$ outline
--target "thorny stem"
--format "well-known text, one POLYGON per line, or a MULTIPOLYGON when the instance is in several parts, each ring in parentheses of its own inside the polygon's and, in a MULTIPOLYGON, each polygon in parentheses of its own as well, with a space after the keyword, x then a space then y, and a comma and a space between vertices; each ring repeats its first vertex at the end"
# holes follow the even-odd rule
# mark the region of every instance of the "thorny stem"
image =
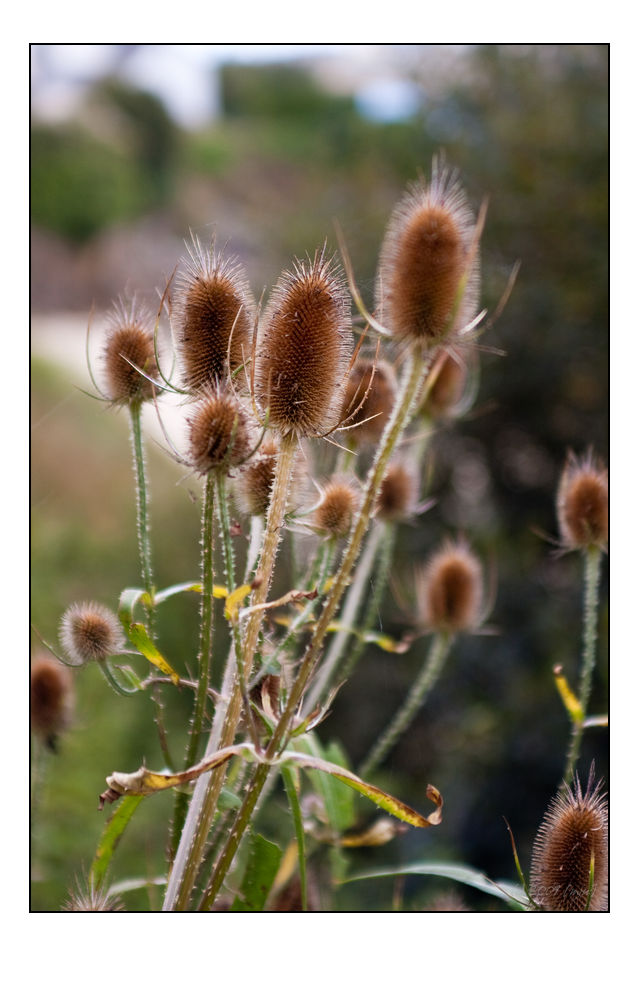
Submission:
MULTIPOLYGON (((198 668, 198 683, 193 716, 184 765, 185 770, 193 766, 197 758, 198 746, 203 726, 209 680, 213 633, 213 594, 214 572, 213 566, 214 544, 214 532, 213 528, 214 514, 215 480, 210 473, 205 479, 203 503, 201 545, 202 551, 202 585, 200 641, 198 668)), ((173 820, 172 839, 172 855, 175 852, 182 828, 188 803, 186 796, 179 793, 176 798, 173 820)))
MULTIPOLYGON (((174 871, 168 885, 163 909, 186 909, 202 858, 225 775, 225 767, 219 767, 204 782, 196 787, 198 798, 191 803, 188 844, 184 838, 179 847, 179 859, 182 872, 174 871), (190 831, 191 825, 197 825, 193 835, 190 831)), ((260 629, 262 614, 256 613, 250 617, 242 645, 240 663, 236 663, 234 642, 233 671, 231 675, 227 664, 221 697, 217 707, 214 726, 209 744, 215 743, 212 749, 233 744, 240 720, 242 703, 242 689, 247 687, 260 629), (220 729, 217 720, 223 720, 220 729)), ((263 545, 256 575, 260 582, 253 592, 253 604, 264 603, 267 596, 284 515, 297 439, 290 435, 283 438, 277 465, 269 510, 263 536, 263 545)))
POLYGON ((581 707, 581 716, 573 720, 572 729, 563 779, 568 784, 573 780, 573 773, 579 757, 592 685, 592 679, 596 657, 597 627, 601 558, 602 552, 597 546, 591 545, 584 551, 584 593, 582 647, 582 660, 578 696, 581 707))
POLYGON ((397 713, 365 759, 359 769, 359 773, 362 778, 367 779, 410 725, 438 678, 452 643, 452 637, 444 632, 439 632, 434 637, 426 660, 421 671, 397 713))
MULTIPOLYGON (((328 596, 278 724, 264 754, 269 762, 274 759, 287 735, 296 709, 301 700, 320 653, 327 629, 335 614, 347 585, 374 507, 388 463, 402 432, 410 419, 427 373, 430 357, 425 359, 419 346, 415 345, 393 410, 368 477, 359 512, 353 524, 347 546, 333 586, 328 596)), ((257 766, 225 846, 214 869, 208 888, 200 905, 200 909, 210 909, 223 883, 271 768, 270 762, 257 766)))

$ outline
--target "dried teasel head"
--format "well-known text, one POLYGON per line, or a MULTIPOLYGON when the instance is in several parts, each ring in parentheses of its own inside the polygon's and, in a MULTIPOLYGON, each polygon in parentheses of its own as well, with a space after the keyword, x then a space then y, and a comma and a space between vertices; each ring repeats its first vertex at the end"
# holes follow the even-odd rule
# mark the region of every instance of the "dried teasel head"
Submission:
POLYGON ((595 784, 594 767, 590 771, 588 783, 584 793, 576 776, 573 789, 567 785, 553 798, 535 838, 532 854, 530 892, 534 901, 545 910, 566 912, 605 911, 608 905, 608 811, 601 782, 595 784))
POLYGON ((255 317, 255 305, 243 267, 235 257, 225 258, 212 245, 205 249, 195 237, 179 276, 176 312, 177 345, 181 361, 184 380, 189 390, 198 391, 205 389, 230 376, 249 360, 255 317))
POLYGON ((77 879, 76 888, 69 892, 69 898, 62 908, 65 912, 122 912, 126 909, 120 897, 111 893, 108 887, 97 886, 90 880, 77 879))
POLYGON ((378 443, 393 408, 397 391, 397 381, 394 370, 388 362, 362 358, 357 360, 351 368, 345 393, 342 414, 343 426, 356 443, 378 443))
POLYGON ((109 656, 122 652, 125 641, 123 629, 116 615, 107 608, 94 602, 72 604, 64 614, 61 621, 59 634, 60 642, 69 662, 78 666, 91 661, 100 661, 109 656))
POLYGON ((234 466, 240 466, 250 457, 253 447, 253 437, 251 420, 245 408, 231 391, 223 386, 205 393, 194 406, 188 419, 189 437, 187 456, 188 463, 201 474, 205 475, 215 470, 227 470, 234 466))
POLYGON ((468 383, 472 382, 471 375, 476 373, 476 353, 469 349, 456 348, 454 354, 444 351, 435 359, 431 373, 434 377, 431 384, 431 376, 427 381, 425 394, 419 410, 420 414, 429 419, 442 420, 455 416, 464 408, 463 402, 468 393, 468 383))
POLYGON ((416 470, 406 461, 396 461, 389 464, 386 473, 382 482, 377 500, 377 516, 386 521, 398 521, 408 518, 415 512, 418 498, 418 480, 416 470))
POLYGON ((106 395, 113 404, 120 405, 135 403, 150 399, 160 391, 151 379, 158 380, 159 376, 156 360, 154 336, 154 320, 150 313, 134 298, 130 302, 120 301, 114 304, 107 317, 106 339, 103 357, 103 366, 106 385, 106 395))
POLYGON ((319 533, 334 538, 344 537, 350 530, 353 517, 357 509, 359 498, 359 494, 355 485, 339 477, 335 477, 322 486, 322 495, 319 503, 314 512, 313 527, 319 533))
POLYGON ((583 459, 577 459, 572 453, 568 459, 561 477, 557 494, 557 509, 562 541, 567 548, 574 549, 595 546, 604 549, 608 541, 608 471, 600 462, 589 452, 583 459))
POLYGON ((318 251, 312 261, 296 261, 293 270, 284 272, 277 283, 260 326, 255 371, 255 395, 263 413, 268 412, 268 425, 282 433, 294 433, 301 437, 325 435, 339 420, 350 354, 350 304, 343 277, 334 262, 318 251))
POLYGON ((420 620, 432 630, 450 633, 473 630, 480 624, 482 613, 483 586, 481 565, 466 543, 447 541, 431 558, 422 572, 417 576, 417 595, 420 620))
MULTIPOLYGON (((266 437, 256 454, 246 466, 238 472, 233 485, 238 507, 246 516, 265 516, 268 510, 274 479, 279 448, 274 438, 266 437)), ((296 463, 290 481, 287 502, 287 510, 293 510, 303 501, 304 487, 307 469, 305 460, 301 455, 296 463)))
POLYGON ((377 293, 378 313, 383 324, 400 341, 418 342, 430 347, 453 336, 473 320, 477 309, 479 290, 479 256, 474 249, 475 219, 456 175, 436 160, 430 186, 419 183, 411 186, 392 214, 380 253, 377 293))
POLYGON ((32 660, 30 682, 30 716, 32 729, 51 749, 55 750, 57 737, 69 725, 73 703, 73 691, 71 673, 65 665, 50 657, 38 656, 32 660))

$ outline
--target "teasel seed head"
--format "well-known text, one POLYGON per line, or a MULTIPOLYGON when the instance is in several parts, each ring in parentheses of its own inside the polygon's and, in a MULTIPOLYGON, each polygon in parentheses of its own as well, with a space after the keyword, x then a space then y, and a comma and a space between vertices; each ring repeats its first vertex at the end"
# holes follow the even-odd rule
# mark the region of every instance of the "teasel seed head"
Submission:
POLYGON ((73 702, 73 692, 71 674, 65 665, 50 657, 38 656, 32 660, 30 682, 30 714, 32 730, 54 751, 57 737, 69 725, 73 702))
POLYGON ((608 471, 595 457, 589 452, 581 461, 571 454, 568 459, 560 480, 557 496, 557 509, 562 541, 570 549, 587 548, 591 546, 605 547, 608 541, 608 471))
MULTIPOLYGON (((239 509, 247 516, 265 516, 268 511, 279 449, 276 440, 267 436, 256 454, 245 467, 238 472, 233 484, 234 492, 239 509)), ((286 510, 293 511, 303 500, 305 475, 307 471, 306 461, 300 453, 291 476, 286 510)))
POLYGON ((587 787, 584 793, 576 776, 572 789, 567 785, 553 798, 535 838, 532 854, 530 892, 534 901, 545 910, 562 912, 605 911, 608 905, 608 811, 601 782, 595 785, 594 768, 591 768, 587 787))
POLYGON ((351 369, 344 398, 342 417, 344 427, 356 443, 377 443, 381 437, 386 423, 394 406, 397 389, 397 381, 394 370, 388 362, 362 358, 357 360, 351 369))
POLYGON ((111 893, 107 887, 95 886, 90 879, 85 881, 78 879, 75 890, 70 891, 68 900, 62 907, 63 911, 70 912, 122 912, 126 909, 120 897, 111 893))
POLYGON ((189 430, 188 463, 201 474, 205 475, 215 470, 229 469, 234 466, 241 466, 249 457, 253 448, 251 421, 245 408, 227 387, 222 386, 206 393, 195 403, 191 414, 187 419, 189 430))
POLYGON ((453 336, 473 319, 477 309, 479 290, 479 256, 472 253, 475 221, 468 202, 455 174, 436 161, 430 186, 420 183, 410 186, 392 214, 381 249, 377 289, 377 306, 381 321, 399 341, 421 342, 428 347, 453 336))
POLYGON ((129 303, 122 300, 114 304, 107 318, 107 329, 103 360, 104 373, 106 381, 107 396, 113 404, 122 405, 149 400, 161 390, 148 379, 159 380, 153 332, 154 318, 133 298, 129 303))
POLYGON ((417 591, 420 619, 432 630, 451 633, 472 630, 479 625, 482 613, 483 586, 481 565, 465 542, 454 542, 448 541, 431 557, 424 570, 417 578, 417 591))
POLYGON ((205 249, 195 237, 178 280, 178 295, 176 309, 177 347, 181 359, 184 381, 189 389, 195 391, 203 390, 228 377, 250 359, 255 317, 255 304, 243 267, 235 257, 225 258, 212 245, 205 249))
POLYGON ((91 661, 99 661, 123 651, 125 640, 124 632, 116 615, 107 608, 94 602, 72 604, 64 614, 61 621, 59 636, 62 647, 69 662, 78 666, 91 661))
POLYGON ((335 477, 323 486, 321 500, 314 513, 314 527, 317 532, 335 538, 343 537, 348 534, 359 500, 359 494, 355 486, 341 478, 335 477))
POLYGON ((318 251, 312 261, 296 261, 293 270, 284 272, 274 290, 261 323, 257 351, 255 378, 255 392, 258 403, 264 413, 268 412, 269 425, 282 433, 294 433, 301 437, 320 436, 329 432, 339 420, 350 354, 350 304, 343 276, 334 263, 318 251))
POLYGON ((415 512, 418 496, 418 482, 416 472, 406 461, 395 461, 389 465, 382 483, 377 501, 377 516, 386 521, 398 521, 409 517, 415 512))
POLYGON ((436 420, 444 419, 454 413, 463 397, 468 373, 462 359, 453 356, 447 352, 443 352, 443 356, 438 357, 433 364, 433 369, 439 365, 433 384, 429 387, 425 398, 420 408, 420 413, 425 417, 436 420))

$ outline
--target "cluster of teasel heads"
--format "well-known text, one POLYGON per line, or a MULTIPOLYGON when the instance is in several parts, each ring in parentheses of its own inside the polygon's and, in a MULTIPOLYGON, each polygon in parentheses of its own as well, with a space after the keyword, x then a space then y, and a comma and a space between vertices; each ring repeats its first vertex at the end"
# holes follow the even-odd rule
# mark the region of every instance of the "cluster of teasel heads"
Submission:
MULTIPOLYGON (((322 250, 282 274, 261 316, 240 263, 194 240, 179 276, 171 315, 181 383, 177 388, 161 371, 154 320, 135 302, 117 305, 110 315, 103 358, 105 398, 111 403, 136 408, 162 391, 175 390, 187 396, 187 450, 177 457, 198 474, 231 476, 238 510, 247 517, 264 519, 271 507, 281 442, 333 437, 339 430, 348 449, 377 461, 403 389, 397 374, 408 353, 421 356, 431 375, 418 379, 403 425, 414 414, 428 422, 456 416, 467 405, 476 367, 475 339, 479 293, 478 225, 454 174, 438 165, 429 184, 412 187, 392 215, 380 255, 375 320, 363 313, 390 348, 388 358, 353 349, 350 289, 340 267, 322 250)), ((553 804, 536 841, 531 888, 537 906, 556 909, 603 908, 600 873, 604 865, 605 813, 601 791, 590 780, 585 795, 577 784, 553 804), (577 839, 587 827, 587 845, 578 857, 588 857, 587 895, 583 895, 583 872, 563 878, 562 851, 575 857, 577 839)), ((466 541, 447 541, 416 576, 417 618, 421 627, 448 639, 460 632, 477 630, 486 616, 482 567, 466 541)), ((365 490, 348 459, 317 487, 315 500, 309 504, 310 456, 305 450, 287 479, 286 514, 301 509, 300 522, 321 537, 345 544, 366 505, 365 490)), ((607 479, 591 457, 580 463, 572 458, 561 481, 558 506, 562 540, 567 549, 603 545, 607 536, 607 479), (605 487, 606 515, 601 510, 605 487)), ((60 642, 70 665, 104 661, 124 649, 124 636, 117 618, 107 609, 89 602, 69 608, 61 622, 60 642)), ((385 458, 369 514, 390 525, 419 513, 420 466, 410 448, 394 449, 385 458)), ((33 728, 51 740, 68 723, 70 699, 69 676, 49 660, 34 663, 32 676, 33 728)))

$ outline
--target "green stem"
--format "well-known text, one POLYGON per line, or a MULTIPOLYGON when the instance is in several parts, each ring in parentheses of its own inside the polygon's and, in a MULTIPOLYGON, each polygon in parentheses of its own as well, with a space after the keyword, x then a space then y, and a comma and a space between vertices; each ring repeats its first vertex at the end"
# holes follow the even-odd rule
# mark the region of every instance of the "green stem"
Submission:
POLYGON ((578 695, 581 708, 581 718, 574 718, 563 779, 568 784, 572 781, 575 768, 579 757, 592 685, 592 680, 596 658, 597 629, 600 573, 602 551, 596 546, 589 546, 584 553, 584 595, 582 645, 582 659, 578 695))
MULTIPOLYGON (((398 441, 411 416, 425 378, 428 366, 419 347, 415 345, 393 410, 368 477, 359 512, 354 521, 348 543, 343 555, 342 562, 317 624, 278 724, 265 752, 268 760, 274 759, 288 733, 292 720, 318 660, 327 629, 335 614, 347 585, 373 510, 388 463, 398 441)), ((220 890, 269 773, 271 764, 258 764, 223 851, 220 856, 201 904, 200 909, 209 909, 220 890)))
POLYGON ((107 659, 97 661, 102 673, 110 687, 117 693, 124 696, 129 696, 137 694, 140 689, 132 689, 121 685, 115 676, 107 659))
MULTIPOLYGON (((201 543, 202 553, 202 583, 200 640, 198 666, 198 677, 194 711, 184 765, 185 770, 193 766, 197 759, 199 742, 203 727, 207 696, 210 680, 210 667, 212 650, 214 605, 213 596, 214 572, 214 531, 213 527, 214 517, 215 482, 213 475, 208 475, 205 480, 203 502, 201 543)), ((183 794, 177 794, 175 804, 171 843, 173 856, 178 844, 188 805, 188 798, 183 794)))
POLYGON ((423 704, 438 678, 452 643, 452 638, 448 633, 439 632, 434 636, 427 659, 401 707, 363 762, 358 772, 362 778, 367 779, 410 725, 423 704))
POLYGON ((147 609, 149 636, 154 639, 155 608, 153 603, 154 589, 151 550, 149 500, 149 494, 147 482, 141 423, 141 402, 130 402, 129 409, 135 474, 136 480, 136 514, 138 542, 142 579, 144 588, 151 597, 151 603, 147 609))
POLYGON ((302 912, 307 912, 307 891, 306 868, 305 839, 302 815, 293 770, 285 766, 281 770, 283 780, 291 811, 298 848, 299 874, 302 912))

